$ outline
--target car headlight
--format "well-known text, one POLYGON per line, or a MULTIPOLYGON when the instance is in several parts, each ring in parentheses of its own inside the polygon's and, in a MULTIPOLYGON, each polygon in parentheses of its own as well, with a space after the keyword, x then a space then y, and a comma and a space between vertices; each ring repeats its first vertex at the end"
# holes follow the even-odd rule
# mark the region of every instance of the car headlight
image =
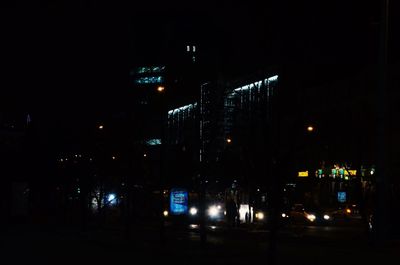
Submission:
POLYGON ((219 214, 219 210, 217 206, 211 206, 210 208, 209 206, 208 212, 209 216, 214 218, 218 216, 219 214))
POLYGON ((195 215, 199 212, 198 211, 196 207, 191 207, 189 211, 190 215, 194 216, 195 215))
POLYGON ((264 213, 262 212, 257 212, 255 215, 256 219, 261 220, 265 219, 264 218, 264 213))
POLYGON ((314 214, 309 214, 306 216, 308 220, 312 221, 311 222, 315 221, 316 217, 314 214))
POLYGON ((326 214, 323 216, 324 220, 329 220, 330 218, 330 216, 326 214))

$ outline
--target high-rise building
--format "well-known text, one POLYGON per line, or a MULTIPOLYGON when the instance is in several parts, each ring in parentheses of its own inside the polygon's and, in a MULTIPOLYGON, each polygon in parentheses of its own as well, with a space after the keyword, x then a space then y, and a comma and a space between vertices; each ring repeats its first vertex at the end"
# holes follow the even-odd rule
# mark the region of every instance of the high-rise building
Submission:
POLYGON ((243 78, 228 82, 208 82, 199 86, 200 96, 198 100, 168 111, 168 143, 171 149, 176 151, 176 156, 186 159, 184 163, 174 158, 176 164, 187 165, 189 157, 192 161, 190 169, 176 170, 175 174, 179 175, 182 182, 188 179, 195 179, 199 169, 198 166, 199 162, 207 164, 205 173, 209 179, 230 179, 251 178, 245 170, 235 172, 238 166, 247 167, 251 163, 262 164, 261 157, 263 151, 269 142, 266 138, 273 137, 272 131, 275 129, 272 124, 267 124, 271 121, 273 112, 272 103, 274 92, 278 85, 278 74, 265 73, 260 79, 260 75, 243 78), (236 165, 228 165, 237 158, 236 165), (222 171, 221 167, 226 167, 222 171))

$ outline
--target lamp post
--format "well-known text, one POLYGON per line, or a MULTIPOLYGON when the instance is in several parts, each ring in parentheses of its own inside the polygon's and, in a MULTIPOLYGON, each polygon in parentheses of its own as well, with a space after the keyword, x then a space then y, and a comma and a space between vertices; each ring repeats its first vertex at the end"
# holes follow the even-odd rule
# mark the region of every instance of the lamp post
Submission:
MULTIPOLYGON (((165 132, 167 124, 167 119, 166 114, 167 116, 165 93, 165 86, 159 85, 156 89, 157 93, 160 98, 161 118, 161 134, 160 157, 160 166, 159 170, 160 178, 160 208, 158 214, 160 218, 160 239, 162 244, 166 243, 165 222, 165 218, 169 215, 164 208, 164 190, 166 183, 165 163, 166 139, 166 132, 165 132)), ((148 155, 144 154, 143 156, 145 157, 148 155)))
POLYGON ((203 94, 204 84, 200 86, 200 97, 198 110, 200 115, 198 115, 199 119, 198 123, 199 125, 199 169, 200 191, 199 197, 200 201, 200 236, 201 244, 204 248, 207 240, 206 225, 206 184, 204 176, 204 149, 203 128, 204 130, 203 123, 203 94))
POLYGON ((386 132, 387 88, 388 53, 388 44, 389 4, 389 0, 382 0, 380 30, 380 40, 378 68, 378 76, 377 99, 376 109, 377 121, 377 138, 376 142, 377 146, 377 165, 376 180, 377 184, 376 189, 376 202, 374 211, 375 225, 374 233, 373 237, 378 244, 384 244, 388 236, 388 209, 387 205, 388 185, 388 174, 389 170, 386 169, 388 165, 386 161, 387 155, 387 145, 385 137, 386 132))

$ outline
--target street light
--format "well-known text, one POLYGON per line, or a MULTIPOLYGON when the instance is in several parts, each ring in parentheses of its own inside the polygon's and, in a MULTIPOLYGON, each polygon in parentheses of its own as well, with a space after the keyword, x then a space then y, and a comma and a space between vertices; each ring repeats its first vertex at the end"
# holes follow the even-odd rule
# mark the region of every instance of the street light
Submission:
POLYGON ((314 127, 310 125, 307 127, 307 131, 309 132, 313 132, 314 131, 314 127))
POLYGON ((232 140, 229 136, 226 140, 226 141, 228 144, 232 143, 232 140))
POLYGON ((103 125, 99 125, 98 128, 100 130, 104 129, 104 126, 103 125))
POLYGON ((161 85, 157 87, 157 91, 161 93, 164 92, 165 88, 165 87, 161 85))
MULTIPOLYGON (((166 178, 165 169, 165 161, 166 135, 167 118, 166 114, 167 114, 166 110, 167 104, 165 96, 166 96, 165 91, 165 86, 161 85, 157 85, 157 91, 160 95, 161 113, 161 134, 160 141, 161 139, 160 152, 160 157, 159 164, 160 168, 159 172, 160 180, 160 185, 163 190, 166 184, 165 176, 166 178)), ((160 236, 161 242, 165 242, 166 235, 165 230, 165 218, 160 218, 160 236)), ((165 191, 164 191, 160 201, 162 207, 163 207, 165 198, 165 191)), ((168 216, 168 211, 164 211, 163 215, 166 217, 168 216)), ((148 154, 144 153, 143 155, 146 159, 147 155, 148 154)))

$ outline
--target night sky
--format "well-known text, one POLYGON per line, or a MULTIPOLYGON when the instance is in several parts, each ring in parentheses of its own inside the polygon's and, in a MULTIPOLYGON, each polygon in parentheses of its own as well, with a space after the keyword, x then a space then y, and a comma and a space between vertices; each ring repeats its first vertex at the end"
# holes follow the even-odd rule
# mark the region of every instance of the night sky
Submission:
MULTIPOLYGON (((2 36, 1 62, 3 70, 1 104, 7 109, 20 109, 39 113, 43 124, 58 128, 72 127, 84 128, 96 122, 96 117, 106 113, 117 113, 129 105, 128 76, 129 68, 142 62, 164 59, 167 50, 190 41, 198 45, 206 66, 227 76, 238 76, 273 65, 283 66, 294 72, 300 86, 315 86, 355 74, 366 66, 376 62, 378 45, 379 1, 339 1, 262 1, 243 1, 237 4, 226 1, 204 1, 180 3, 165 1, 137 4, 136 1, 121 6, 116 4, 111 6, 103 1, 62 1, 51 4, 43 0, 39 5, 19 3, 2 9, 0 19, 0 29, 2 36)), ((395 32, 395 22, 392 18, 391 34, 395 32)), ((395 47, 396 37, 391 37, 391 47, 395 47)), ((397 58, 394 50, 392 58, 397 58)))
MULTIPOLYGON (((376 46, 377 22, 379 18, 379 5, 370 1, 341 1, 309 1, 305 3, 287 1, 265 1, 261 4, 256 1, 248 1, 235 4, 228 1, 188 3, 183 4, 164 2, 157 5, 157 1, 147 5, 134 3, 123 6, 108 6, 100 0, 97 4, 89 3, 97 1, 73 1, 69 4, 50 5, 46 8, 26 6, 3 9, 1 28, 5 45, 3 52, 3 65, 9 67, 5 76, 22 74, 32 81, 44 82, 42 90, 56 98, 61 91, 68 94, 69 89, 53 89, 53 78, 60 85, 70 82, 84 81, 78 85, 81 91, 89 93, 98 93, 108 88, 94 89, 88 88, 97 82, 104 86, 98 75, 104 71, 114 84, 121 77, 118 70, 149 58, 161 58, 166 47, 190 40, 200 45, 200 50, 210 65, 217 64, 218 68, 227 73, 234 72, 238 74, 268 65, 279 64, 294 65, 309 68, 313 71, 326 71, 334 74, 356 68, 370 61, 376 46)), ((30 88, 20 88, 24 91, 31 92, 30 88)))
MULTIPOLYGON (((138 46, 142 45, 146 46, 160 42, 153 40, 160 37, 153 32, 160 32, 163 24, 168 33, 173 32, 178 36, 172 37, 179 41, 179 35, 187 35, 200 43, 204 48, 204 52, 211 55, 223 71, 229 73, 234 72, 238 74, 255 68, 273 64, 283 64, 309 67, 313 71, 325 71, 335 74, 356 68, 371 60, 371 50, 376 49, 374 39, 377 32, 374 23, 378 21, 379 11, 379 4, 359 1, 333 1, 321 3, 317 1, 298 2, 286 1, 266 1, 262 4, 247 1, 236 4, 225 1, 212 5, 179 8, 180 12, 176 11, 171 7, 165 12, 153 17, 146 14, 137 16, 133 27, 139 31, 150 29, 149 35, 144 39, 136 38, 135 40, 138 46), (249 70, 248 64, 256 66, 249 70)), ((315 79, 320 74, 316 73, 315 79)))

